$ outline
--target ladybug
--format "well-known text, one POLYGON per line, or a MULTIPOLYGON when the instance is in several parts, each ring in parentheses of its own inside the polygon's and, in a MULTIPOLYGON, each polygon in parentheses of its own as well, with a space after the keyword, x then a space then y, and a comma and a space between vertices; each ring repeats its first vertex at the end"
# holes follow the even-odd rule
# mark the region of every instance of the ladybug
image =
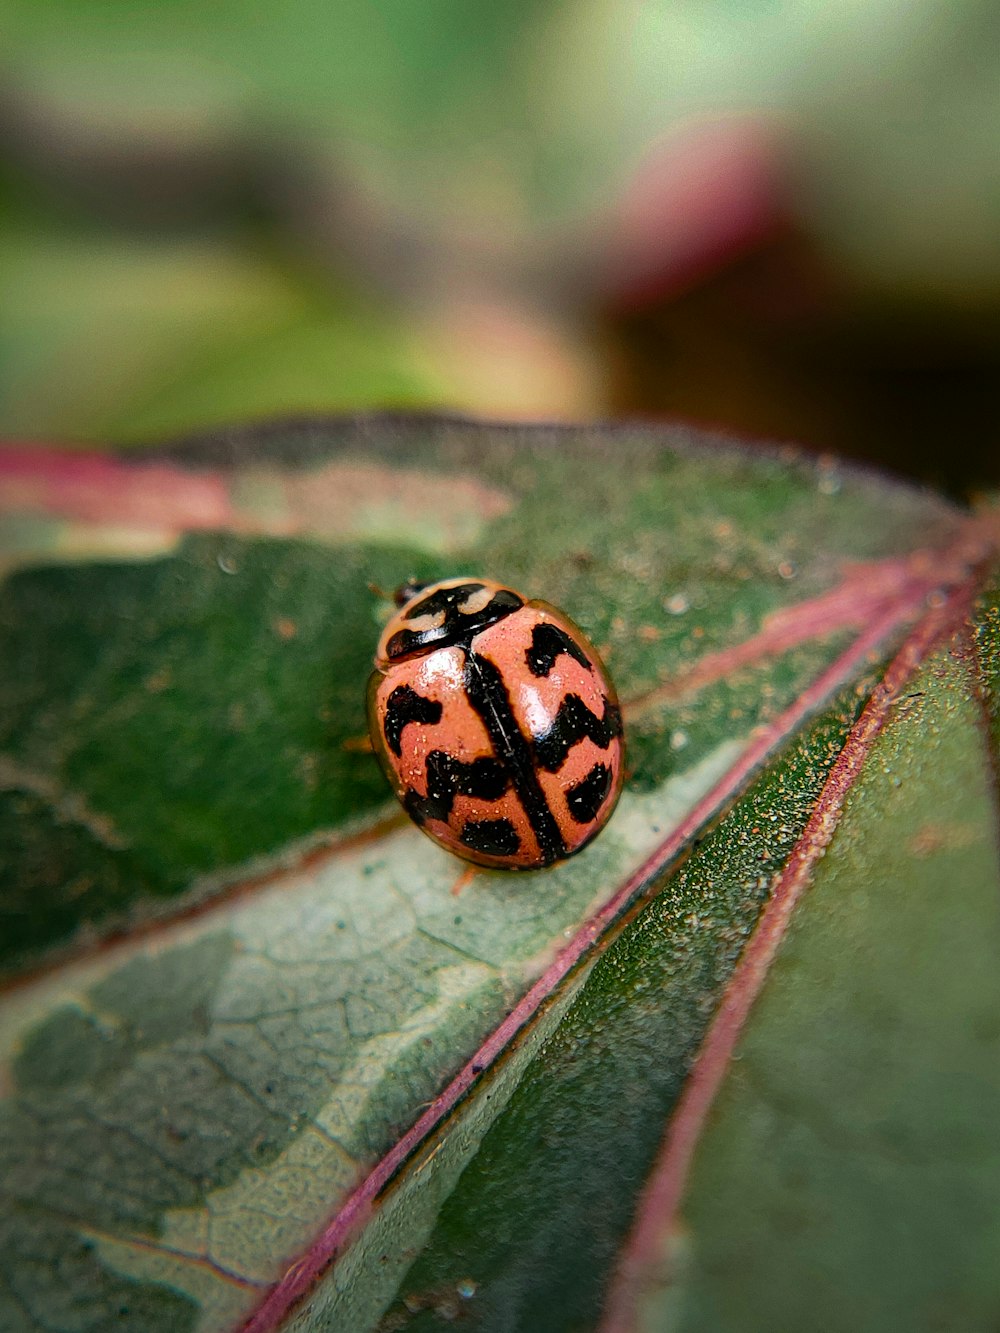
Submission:
POLYGON ((395 595, 399 608, 381 635, 368 688, 368 717, 373 747, 394 790, 409 815, 428 836, 460 857, 489 868, 530 870, 560 861, 584 847, 605 825, 619 797, 623 776, 622 719, 615 692, 595 650, 571 620, 544 601, 530 600, 499 582, 467 577, 405 586, 395 595))

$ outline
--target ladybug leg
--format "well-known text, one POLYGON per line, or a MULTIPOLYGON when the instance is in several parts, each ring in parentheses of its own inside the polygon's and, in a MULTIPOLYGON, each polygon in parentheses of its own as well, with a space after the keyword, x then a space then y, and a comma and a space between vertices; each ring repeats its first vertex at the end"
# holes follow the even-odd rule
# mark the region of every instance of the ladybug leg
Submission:
POLYGON ((373 747, 370 736, 366 734, 361 736, 349 737, 344 739, 341 744, 341 748, 348 753, 374 753, 373 747))
POLYGON ((457 897, 471 884, 477 873, 477 867, 473 865, 469 865, 463 871, 451 888, 451 895, 457 897))

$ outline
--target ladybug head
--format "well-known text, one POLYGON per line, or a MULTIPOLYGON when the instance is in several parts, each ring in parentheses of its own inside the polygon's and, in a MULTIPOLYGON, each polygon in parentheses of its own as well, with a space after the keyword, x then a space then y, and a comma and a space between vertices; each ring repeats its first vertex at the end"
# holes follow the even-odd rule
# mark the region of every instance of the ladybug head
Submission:
POLYGON ((381 667, 439 648, 460 643, 524 605, 524 599, 516 592, 488 579, 455 578, 433 583, 407 582, 396 592, 395 599, 400 608, 385 627, 375 660, 381 667))
POLYGON ((426 589, 433 586, 431 582, 418 580, 411 578, 396 589, 393 595, 393 601, 397 607, 405 606, 426 589))

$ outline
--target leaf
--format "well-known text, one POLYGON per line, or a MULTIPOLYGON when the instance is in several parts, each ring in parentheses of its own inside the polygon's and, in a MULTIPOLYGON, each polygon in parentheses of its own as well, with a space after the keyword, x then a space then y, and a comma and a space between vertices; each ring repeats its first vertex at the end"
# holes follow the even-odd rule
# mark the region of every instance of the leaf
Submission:
MULTIPOLYGON (((706 1066, 725 1076, 729 1050, 711 1035, 740 996, 742 1023, 756 990, 741 979, 819 864, 801 849, 824 847, 901 688, 959 619, 993 552, 991 529, 924 493, 792 453, 751 452, 676 430, 538 430, 371 418, 234 431, 141 457, 7 453, 0 474, 3 550, 0 784, 5 801, 4 951, 9 977, 0 1018, 0 1177, 6 1197, 0 1257, 2 1327, 179 1329, 431 1327, 460 1313, 483 1327, 593 1327, 624 1281, 626 1306, 648 1306, 639 1231, 672 1255, 671 1226, 641 1201, 656 1196, 661 1135, 706 1066), (611 825, 587 852, 542 876, 483 873, 455 900, 458 864, 391 813, 370 758, 343 744, 363 732, 362 696, 382 604, 369 587, 466 570, 485 572, 561 604, 605 650, 626 708, 632 777, 611 825), (906 631, 885 688, 875 681, 906 631)), ((996 692, 996 621, 984 610, 976 676, 996 692)), ((865 900, 878 894, 867 865, 852 889, 865 900)))
MULTIPOLYGON (((683 1211, 687 1227, 670 1325, 682 1329, 733 1327, 735 1322, 792 1327, 820 1304, 828 1328, 856 1330, 941 1325, 971 1330, 993 1328, 1000 1299, 1000 1163, 995 1136, 1000 1100, 1000 969, 1000 913, 995 772, 988 764, 968 638, 963 634, 933 655, 895 703, 847 799, 838 833, 813 880, 808 905, 776 961, 698 1154, 683 1211), (759 1171, 763 1155, 770 1161, 766 1180, 759 1171)), ((654 1301, 648 1322, 664 1326, 654 1301)), ((991 674, 997 666, 996 644, 989 651, 991 674)))

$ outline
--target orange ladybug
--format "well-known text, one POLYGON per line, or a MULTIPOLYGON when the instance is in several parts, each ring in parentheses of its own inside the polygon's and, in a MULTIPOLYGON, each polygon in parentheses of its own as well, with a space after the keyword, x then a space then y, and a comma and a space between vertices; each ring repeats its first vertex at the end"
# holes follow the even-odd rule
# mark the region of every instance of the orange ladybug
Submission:
POLYGON ((605 825, 619 797, 623 776, 622 720, 615 692, 600 659, 581 631, 557 609, 490 580, 465 577, 405 586, 395 595, 399 609, 382 632, 368 689, 368 717, 373 747, 394 790, 410 816, 426 834, 459 857, 490 868, 529 869, 550 865, 582 849, 605 825))

